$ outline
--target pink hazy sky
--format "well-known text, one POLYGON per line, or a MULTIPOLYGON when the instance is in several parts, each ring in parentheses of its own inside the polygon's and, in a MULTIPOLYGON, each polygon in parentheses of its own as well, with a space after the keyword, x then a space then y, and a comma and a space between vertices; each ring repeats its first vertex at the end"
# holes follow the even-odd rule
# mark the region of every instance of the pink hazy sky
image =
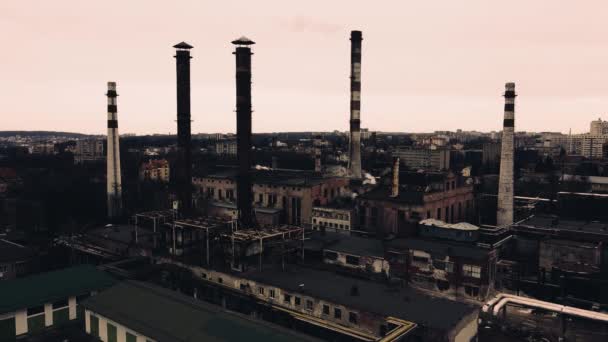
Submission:
POLYGON ((175 64, 172 45, 184 40, 194 46, 192 64, 192 132, 231 132, 235 131, 234 60, 230 41, 244 34, 255 41, 253 61, 253 132, 347 130, 349 114, 349 30, 363 30, 362 91, 362 127, 372 130, 417 132, 439 130, 501 130, 504 82, 517 82, 516 130, 588 132, 590 121, 602 115, 608 106, 608 2, 604 0, 571 1, 565 0, 357 1, 353 0, 259 1, 198 0, 188 1, 119 0, 89 1, 73 0, 33 1, 0 1, 0 68, 1 130, 57 130, 90 133, 106 133, 106 81, 118 82, 120 133, 175 133, 176 125, 175 64))

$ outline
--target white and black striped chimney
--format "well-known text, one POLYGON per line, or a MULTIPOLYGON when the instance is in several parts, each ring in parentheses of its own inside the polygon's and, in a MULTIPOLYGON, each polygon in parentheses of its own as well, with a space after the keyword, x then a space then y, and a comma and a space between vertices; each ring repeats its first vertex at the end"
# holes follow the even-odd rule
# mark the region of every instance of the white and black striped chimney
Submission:
POLYGON ((514 217, 513 213, 514 203, 514 110, 516 93, 515 92, 515 83, 506 83, 504 115, 501 148, 501 156, 499 182, 497 212, 497 227, 507 227, 513 224, 514 217))
POLYGON ((108 82, 107 86, 108 88, 106 95, 107 97, 107 183, 107 201, 108 217, 111 221, 117 219, 122 214, 122 200, 121 171, 118 128, 117 111, 117 101, 116 82, 108 82))
POLYGON ((350 133, 349 156, 349 168, 350 176, 355 179, 362 179, 361 162, 361 144, 360 121, 360 104, 361 82, 361 53, 362 31, 351 31, 351 65, 350 88, 351 97, 350 108, 350 133))

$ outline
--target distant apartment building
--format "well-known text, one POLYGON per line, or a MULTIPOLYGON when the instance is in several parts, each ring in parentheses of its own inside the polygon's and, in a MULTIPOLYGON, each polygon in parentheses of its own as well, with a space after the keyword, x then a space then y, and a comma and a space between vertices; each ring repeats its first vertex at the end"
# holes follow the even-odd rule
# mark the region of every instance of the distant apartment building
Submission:
POLYGON ((398 147, 393 153, 393 157, 399 157, 403 164, 412 169, 420 169, 436 171, 449 169, 450 165, 450 152, 448 149, 438 148, 428 148, 406 147, 398 147))
POLYGON ((498 165, 500 161, 501 147, 501 142, 492 142, 490 143, 484 143, 482 149, 482 161, 484 165, 498 165))
POLYGON ((598 120, 591 121, 590 126, 590 135, 608 135, 608 121, 604 121, 600 118, 598 118, 598 120))
POLYGON ((32 154, 46 155, 50 154, 54 154, 55 150, 54 148, 54 144, 49 142, 38 142, 40 143, 35 143, 29 146, 29 153, 32 154))
POLYGON ((236 140, 222 140, 224 141, 219 141, 215 143, 215 153, 219 155, 225 155, 236 156, 237 154, 237 145, 236 140))
POLYGON ((91 139, 87 139, 85 140, 77 140, 74 152, 74 163, 79 164, 85 162, 97 161, 101 161, 105 160, 103 140, 91 139))
POLYGON ((140 168, 140 180, 145 181, 152 181, 168 183, 170 179, 170 169, 169 162, 164 159, 159 159, 157 160, 150 160, 146 163, 142 164, 140 168))

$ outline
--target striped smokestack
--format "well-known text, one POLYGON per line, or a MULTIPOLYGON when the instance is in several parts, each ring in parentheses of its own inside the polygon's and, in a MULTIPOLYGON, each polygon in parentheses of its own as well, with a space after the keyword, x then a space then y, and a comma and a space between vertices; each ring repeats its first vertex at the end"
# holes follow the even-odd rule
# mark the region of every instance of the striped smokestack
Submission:
POLYGON ((117 114, 117 101, 116 82, 108 82, 108 88, 106 96, 108 101, 107 106, 108 117, 107 118, 107 199, 108 219, 113 220, 121 216, 122 211, 122 197, 121 174, 118 127, 117 114))
POLYGON ((237 187, 237 208, 239 221, 245 228, 251 228, 254 224, 254 216, 252 204, 253 199, 252 188, 251 171, 252 159, 251 154, 252 144, 251 140, 252 136, 251 82, 251 57, 252 53, 250 47, 254 42, 245 37, 241 37, 231 43, 237 46, 234 53, 236 57, 236 101, 237 123, 237 154, 238 164, 237 187))
POLYGON ((506 83, 506 90, 504 95, 505 99, 505 103, 503 127, 502 140, 498 196, 497 219, 497 227, 509 227, 513 222, 514 192, 514 106, 516 94, 515 91, 515 83, 506 83))
POLYGON ((192 206, 192 184, 191 175, 192 171, 191 152, 191 114, 190 81, 190 51, 193 47, 185 42, 181 42, 173 47, 177 49, 175 54, 176 62, 177 92, 177 136, 178 140, 177 145, 178 150, 177 152, 176 173, 175 177, 179 204, 179 211, 183 214, 187 214, 191 212, 192 206))
POLYGON ((361 144, 360 121, 360 103, 361 81, 361 51, 362 31, 351 31, 351 65, 350 88, 351 92, 350 113, 350 134, 349 157, 349 169, 351 177, 355 179, 362 179, 361 164, 361 144))

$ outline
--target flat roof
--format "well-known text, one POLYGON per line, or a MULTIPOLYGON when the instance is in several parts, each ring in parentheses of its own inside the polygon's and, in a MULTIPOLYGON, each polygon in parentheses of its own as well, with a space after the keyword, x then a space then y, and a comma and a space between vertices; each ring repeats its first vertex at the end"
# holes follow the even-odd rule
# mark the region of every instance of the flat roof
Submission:
POLYGON ((270 342, 279 341, 317 341, 317 340, 260 320, 253 320, 239 314, 228 312, 219 307, 170 290, 146 283, 131 281, 126 281, 118 284, 86 300, 83 305, 89 310, 109 318, 137 332, 159 341, 166 342, 201 341, 266 341, 270 342))
POLYGON ((428 328, 443 330, 449 330, 455 327, 464 317, 477 311, 477 307, 437 297, 433 297, 411 288, 397 287, 390 287, 382 283, 348 277, 325 271, 296 266, 285 271, 269 269, 241 276, 241 277, 294 292, 325 300, 352 308, 381 315, 395 317, 409 321, 428 328), (355 296, 351 295, 351 289, 355 284, 358 288, 359 295, 355 296))
MULTIPOLYGON (((330 178, 325 178, 311 171, 303 170, 252 170, 252 183, 263 184, 275 184, 285 186, 306 187, 324 183, 324 182, 330 178)), ((234 169, 230 169, 218 172, 217 172, 201 177, 201 178, 224 179, 236 180, 238 170, 234 169)))
POLYGON ((608 223, 595 221, 573 220, 562 219, 552 216, 532 216, 514 225, 515 227, 528 228, 534 229, 535 228, 549 230, 556 230, 580 233, 582 232, 589 233, 599 234, 608 236, 608 223))
POLYGON ((469 243, 459 242, 447 240, 441 240, 417 238, 400 238, 389 241, 388 244, 391 249, 412 249, 425 251, 433 254, 446 255, 461 257, 472 259, 482 259, 488 256, 491 250, 469 243))
POLYGON ((383 241, 377 239, 352 236, 345 236, 342 238, 337 240, 332 244, 327 245, 324 249, 359 256, 372 256, 384 258, 384 250, 383 241))
POLYGON ((0 314, 30 307, 38 306, 50 302, 67 299, 68 297, 81 295, 113 285, 116 281, 110 275, 90 265, 83 265, 74 267, 53 271, 5 281, 0 281, 0 314))

